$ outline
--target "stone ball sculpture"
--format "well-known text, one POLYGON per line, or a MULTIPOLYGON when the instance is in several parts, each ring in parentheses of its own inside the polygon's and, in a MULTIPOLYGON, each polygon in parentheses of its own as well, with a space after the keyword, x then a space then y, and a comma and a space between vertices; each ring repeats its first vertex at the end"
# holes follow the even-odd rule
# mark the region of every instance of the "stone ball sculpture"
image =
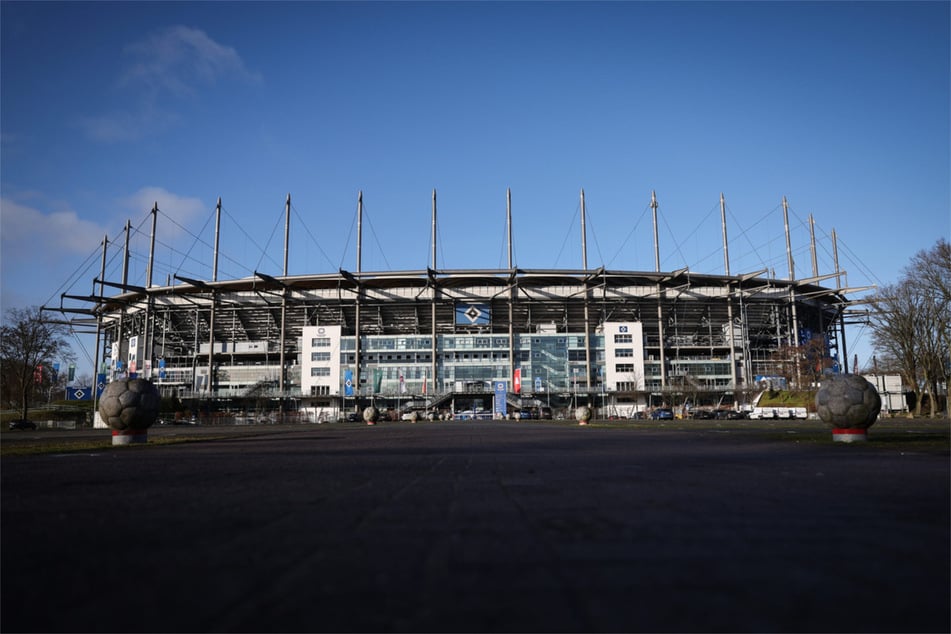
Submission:
POLYGON ((587 425, 590 420, 592 416, 592 410, 587 406, 581 406, 576 409, 575 414, 576 419, 578 420, 580 425, 587 425))
POLYGON ((848 441, 865 439, 867 429, 873 425, 879 415, 881 407, 881 398, 874 386, 860 375, 848 374, 846 375, 832 375, 823 377, 820 389, 817 393, 815 401, 817 413, 821 420, 832 426, 834 439, 848 441))
POLYGON ((363 414, 364 421, 369 425, 375 425, 379 418, 380 414, 378 409, 374 406, 370 406, 364 409, 363 414))
POLYGON ((147 429, 157 420, 160 406, 160 395, 158 390, 150 380, 136 378, 116 380, 110 383, 104 389, 99 401, 98 410, 101 417, 113 430, 113 444, 126 444, 130 442, 145 442, 147 438, 147 429))

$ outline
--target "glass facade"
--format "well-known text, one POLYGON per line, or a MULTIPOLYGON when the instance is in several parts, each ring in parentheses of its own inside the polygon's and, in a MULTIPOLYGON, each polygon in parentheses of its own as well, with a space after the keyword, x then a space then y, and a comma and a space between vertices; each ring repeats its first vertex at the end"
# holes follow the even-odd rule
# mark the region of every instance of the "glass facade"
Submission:
MULTIPOLYGON (((492 382, 503 381, 511 384, 512 368, 521 368, 523 392, 565 392, 586 387, 585 369, 586 365, 585 335, 559 334, 516 334, 514 346, 510 348, 509 337, 496 335, 486 336, 466 334, 436 336, 435 381, 431 375, 433 366, 432 336, 410 336, 370 335, 361 338, 361 385, 367 386, 375 371, 382 377, 381 392, 387 392, 399 387, 392 384, 402 378, 407 391, 420 392, 423 380, 427 381, 428 389, 443 391, 489 388, 492 382)), ((592 386, 600 382, 604 360, 604 336, 596 335, 591 337, 592 386)), ((354 336, 344 336, 340 342, 342 372, 356 363, 356 341, 354 336)))

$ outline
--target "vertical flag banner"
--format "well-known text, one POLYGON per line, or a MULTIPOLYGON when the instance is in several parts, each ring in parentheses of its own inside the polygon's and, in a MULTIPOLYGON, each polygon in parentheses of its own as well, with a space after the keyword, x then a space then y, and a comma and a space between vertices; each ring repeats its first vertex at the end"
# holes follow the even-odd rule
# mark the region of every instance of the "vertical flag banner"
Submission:
POLYGON ((97 375, 96 392, 96 396, 98 400, 106 386, 106 373, 98 373, 97 375))
POLYGON ((158 362, 158 368, 159 366, 158 374, 160 379, 166 379, 166 370, 165 372, 166 364, 165 359, 161 358, 158 362))
POLYGON ((383 373, 382 369, 376 368, 373 372, 373 393, 379 393, 381 389, 382 383, 383 373))
POLYGON ((345 396, 351 397, 354 395, 353 384, 353 374, 352 370, 348 368, 344 373, 344 392, 345 396))
POLYGON ((521 390, 521 368, 517 368, 514 370, 513 391, 516 394, 520 394, 521 390))
POLYGON ((52 364, 52 382, 55 383, 57 382, 60 368, 60 363, 56 362, 52 364))
POLYGON ((494 414, 503 416, 503 417, 507 415, 507 403, 506 401, 507 389, 505 381, 496 381, 494 384, 494 414))
POLYGON ((400 393, 405 393, 406 391, 406 387, 403 373, 402 368, 399 371, 399 389, 400 393))
POLYGON ((38 384, 42 382, 43 366, 38 364, 34 370, 34 382, 38 384))
POLYGON ((76 368, 75 364, 70 363, 68 367, 68 381, 72 383, 75 379, 76 368))
POLYGON ((138 369, 138 336, 129 337, 128 363, 130 378, 133 378, 138 369))
POLYGON ((118 342, 113 342, 111 345, 111 350, 110 354, 111 364, 112 369, 115 370, 119 369, 120 358, 120 347, 118 342))
POLYGON ((427 391, 427 377, 424 373, 422 387, 422 394, 426 395, 427 391))

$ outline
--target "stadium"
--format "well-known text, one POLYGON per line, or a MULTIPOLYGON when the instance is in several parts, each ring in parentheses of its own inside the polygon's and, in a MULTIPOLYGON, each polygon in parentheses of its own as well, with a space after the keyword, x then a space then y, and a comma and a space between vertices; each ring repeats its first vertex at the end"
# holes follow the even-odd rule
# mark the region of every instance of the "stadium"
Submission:
POLYGON ((289 274, 287 253, 291 226, 290 194, 286 198, 283 275, 255 273, 238 279, 218 279, 218 237, 222 202, 217 201, 213 272, 208 280, 175 275, 159 286, 152 281, 158 204, 151 211, 151 241, 145 285, 133 285, 128 281, 129 230, 127 223, 121 279, 106 279, 107 239, 102 244, 102 265, 91 295, 62 295, 59 309, 73 326, 96 334, 98 385, 130 374, 151 379, 165 397, 176 397, 196 415, 310 422, 337 421, 372 404, 389 414, 437 418, 570 416, 574 406, 589 405, 600 418, 640 416, 658 407, 742 410, 762 388, 804 385, 810 381, 788 357, 814 349, 811 366, 848 372, 845 326, 853 316, 836 257, 835 270, 820 276, 813 256, 813 276, 795 280, 787 207, 782 199, 789 277, 781 280, 767 269, 731 275, 725 212, 720 196, 724 275, 696 273, 687 269, 660 271, 656 196, 651 198, 655 268, 649 272, 588 267, 584 191, 580 198, 581 268, 569 269, 524 269, 513 265, 510 196, 506 213, 508 268, 451 270, 437 268, 437 210, 435 189, 432 194, 430 266, 422 270, 364 271, 362 265, 362 193, 357 204, 355 268, 312 274, 289 274))

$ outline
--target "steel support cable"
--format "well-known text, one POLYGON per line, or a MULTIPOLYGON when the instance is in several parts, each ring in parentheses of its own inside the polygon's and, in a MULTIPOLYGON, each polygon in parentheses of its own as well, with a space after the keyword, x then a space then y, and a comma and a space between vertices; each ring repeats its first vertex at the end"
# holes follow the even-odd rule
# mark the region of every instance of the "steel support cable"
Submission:
MULTIPOLYGON (((593 239, 595 244, 596 250, 600 259, 601 266, 604 266, 605 261, 602 253, 600 247, 597 237, 596 231, 592 221, 592 216, 589 211, 587 214, 586 225, 593 239)), ((586 209, 588 206, 586 203, 586 209)))
MULTIPOLYGON (((225 206, 222 206, 222 212, 230 219, 231 219, 244 236, 248 240, 258 249, 258 251, 263 253, 264 249, 255 241, 254 237, 247 232, 238 218, 231 214, 230 213, 225 206)), ((225 258, 229 261, 233 263, 241 269, 249 274, 253 273, 253 269, 249 268, 246 264, 232 257, 225 254, 225 258)))
POLYGON ((363 215, 370 229, 370 231, 378 248, 380 254, 383 259, 384 263, 388 270, 393 270, 387 259, 385 253, 373 226, 367 208, 366 203, 364 203, 363 210, 363 215))
POLYGON ((266 256, 280 271, 281 265, 276 262, 273 258, 268 255, 267 250, 273 237, 279 226, 281 226, 281 219, 286 211, 282 208, 274 227, 262 252, 261 257, 255 266, 255 270, 260 270, 261 263, 266 256))
POLYGON ((580 215, 580 202, 576 204, 576 205, 574 214, 569 223, 567 232, 560 248, 556 256, 553 268, 557 268, 561 256, 564 251, 565 247, 570 236, 571 236, 575 221, 580 215))
MULTIPOLYGON (((707 214, 703 216, 699 222, 695 224, 694 228, 684 239, 681 244, 685 243, 696 235, 700 230, 703 224, 707 222, 712 214, 720 209, 718 202, 709 210, 707 214)), ((722 245, 718 247, 692 263, 688 264, 690 270, 702 270, 702 264, 711 258, 722 254, 722 245)), ((697 253, 699 250, 695 250, 697 253)))
MULTIPOLYGON (((198 235, 192 234, 195 239, 192 243, 176 270, 172 273, 176 274, 179 273, 186 259, 189 258, 190 254, 196 243, 201 242, 207 246, 210 246, 201 240, 200 236, 205 230, 212 218, 214 214, 209 214, 206 219, 205 223, 200 231, 198 235)), ((191 233, 186 230, 187 233, 191 233)))
MULTIPOLYGON (((167 248, 169 252, 169 261, 167 264, 166 272, 176 274, 180 272, 185 260, 190 259, 199 262, 196 258, 189 258, 188 253, 180 251, 171 245, 161 240, 156 237, 156 243, 160 246, 167 248), (178 254, 182 256, 182 261, 179 265, 178 269, 173 271, 171 261, 172 254, 178 254)), ((162 213, 163 218, 169 221, 187 235, 191 235, 200 241, 200 236, 195 236, 191 231, 179 223, 171 216, 163 212, 160 208, 158 213, 162 213)), ((195 276, 194 272, 186 271, 191 275, 195 276)), ((205 246, 210 246, 206 242, 202 241, 205 246)))
POLYGON ((441 257, 443 268, 447 268, 443 245, 444 242, 442 234, 438 225, 437 226, 437 235, 439 239, 438 243, 437 248, 441 257))
POLYGON ((355 227, 357 218, 356 213, 352 217, 346 240, 345 239, 343 252, 341 255, 340 262, 337 270, 344 268, 344 262, 346 258, 355 227))
POLYGON ((80 279, 87 273, 89 268, 95 263, 95 259, 101 254, 101 249, 96 248, 71 275, 67 278, 45 302, 44 306, 51 302, 62 293, 72 289, 75 284, 79 283, 80 279))
POLYGON ((880 279, 858 259, 858 257, 848 246, 845 242, 839 239, 838 244, 846 254, 851 262, 855 263, 869 278, 874 280, 879 286, 883 286, 886 284, 880 279))
MULTIPOLYGON (((507 237, 507 222, 503 219, 502 226, 502 238, 500 246, 498 264, 498 269, 501 270, 503 269, 503 261, 506 255, 507 237)), ((513 260, 514 258, 514 243, 513 245, 513 260)))
POLYGON ((299 220, 305 231, 323 256, 329 265, 333 268, 333 263, 332 261, 320 245, 316 238, 312 233, 304 220, 304 217, 297 210, 293 203, 291 205, 291 209, 299 220))
MULTIPOLYGON (((680 255, 683 265, 687 265, 687 261, 686 258, 681 250, 680 245, 676 240, 676 237, 666 220, 666 214, 659 214, 660 217, 665 227, 673 240, 676 252, 680 255)), ((680 268, 678 267, 671 267, 674 268, 680 268)))
MULTIPOLYGON (((882 283, 861 261, 849 259, 853 262, 860 268, 860 270, 864 273, 871 279, 874 279, 880 286, 882 283)), ((808 231, 808 223, 803 221, 795 212, 791 205, 790 210, 803 227, 805 227, 808 231)), ((819 226, 820 231, 823 237, 830 241, 831 241, 831 235, 827 233, 819 226)), ((834 257, 825 245, 823 248, 826 255, 830 258, 834 257)), ((843 241, 837 237, 837 244, 846 248, 843 241)))
POLYGON ((779 206, 775 206, 769 211, 764 214, 760 219, 755 222, 749 228, 744 229, 737 218, 732 212, 731 208, 727 204, 726 209, 730 217, 742 230, 739 236, 741 238, 745 238, 750 248, 749 252, 740 254, 738 259, 742 259, 750 253, 756 256, 762 268, 769 268, 768 264, 763 259, 756 247, 750 239, 749 235, 750 231, 758 225, 766 220, 779 206))
POLYGON ((609 262, 607 266, 610 267, 624 249, 630 239, 643 219, 650 207, 649 205, 645 205, 641 215, 637 220, 623 241, 621 245, 615 254, 609 262))

